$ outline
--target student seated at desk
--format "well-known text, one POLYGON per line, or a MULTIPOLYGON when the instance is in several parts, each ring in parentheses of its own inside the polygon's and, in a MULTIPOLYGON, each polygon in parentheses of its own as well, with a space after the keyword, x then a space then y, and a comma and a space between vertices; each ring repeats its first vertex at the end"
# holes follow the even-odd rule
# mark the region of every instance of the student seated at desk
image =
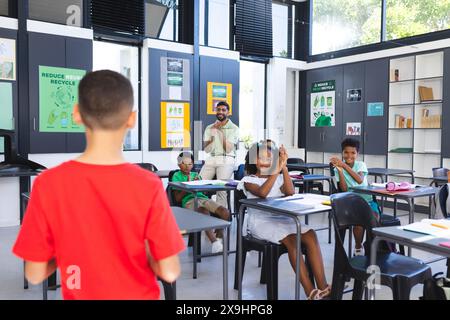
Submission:
MULTIPOLYGON (((201 176, 196 172, 191 172, 194 164, 194 158, 192 152, 182 152, 178 157, 178 165, 180 170, 175 173, 172 178, 172 182, 184 182, 197 180, 201 180, 201 176)), ((199 192, 197 193, 198 203, 198 212, 208 215, 212 214, 220 218, 228 221, 230 218, 230 212, 225 207, 221 206, 216 202, 208 198, 205 194, 199 192)), ((189 192, 178 190, 174 190, 175 200, 179 203, 181 203, 183 208, 194 209, 194 195, 189 192)), ((208 238, 212 244, 212 253, 223 252, 222 234, 222 230, 217 230, 216 234, 209 230, 205 231, 208 238)))
MULTIPOLYGON (((345 192, 349 190, 349 187, 360 186, 367 186, 368 184, 367 179, 368 171, 365 163, 357 160, 360 144, 358 140, 348 138, 343 140, 341 144, 342 150, 342 157, 344 161, 336 157, 332 157, 330 160, 334 167, 335 175, 340 191, 345 192)), ((364 235, 364 229, 361 227, 354 227, 353 231, 355 239, 355 256, 363 255, 362 242, 364 235)), ((374 218, 379 222, 380 214, 378 205, 370 195, 361 195, 368 203, 372 209, 374 218)))
MULTIPOLYGON (((237 188, 243 191, 248 198, 260 198, 290 196, 294 194, 294 187, 286 166, 288 156, 283 146, 278 150, 272 140, 253 144, 246 156, 246 170, 249 175, 243 178, 237 188)), ((256 238, 278 244, 282 243, 287 247, 289 259, 292 267, 296 271, 296 248, 297 228, 293 220, 289 217, 271 214, 263 211, 249 208, 244 227, 247 232, 256 238)), ((314 284, 310 280, 306 266, 302 256, 300 260, 300 281, 309 300, 319 300, 331 294, 331 288, 326 281, 321 251, 315 231, 302 225, 301 232, 301 244, 306 247, 308 258, 310 262, 318 288, 314 288, 314 284)))

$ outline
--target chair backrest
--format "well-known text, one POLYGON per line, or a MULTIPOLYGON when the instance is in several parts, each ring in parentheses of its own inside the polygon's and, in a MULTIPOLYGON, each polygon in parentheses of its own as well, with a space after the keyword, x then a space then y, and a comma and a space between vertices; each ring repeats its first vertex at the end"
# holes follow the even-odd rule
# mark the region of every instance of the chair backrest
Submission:
POLYGON ((201 161, 195 161, 194 163, 194 167, 193 165, 192 171, 194 171, 198 173, 200 172, 205 162, 204 160, 199 160, 201 161))
POLYGON ((445 184, 440 187, 436 201, 436 206, 439 206, 440 211, 445 218, 449 218, 450 216, 450 212, 447 211, 447 200, 449 196, 449 189, 447 184, 445 184))
MULTIPOLYGON (((299 158, 288 158, 287 160, 287 164, 303 164, 305 163, 303 159, 299 158)), ((307 170, 303 171, 307 174, 309 174, 309 170, 307 170)), ((288 169, 288 171, 295 171, 295 169, 288 169)))
MULTIPOLYGON (((166 191, 169 202, 171 206, 181 206, 181 204, 176 202, 175 198, 173 194, 173 192, 169 192, 169 188, 166 188, 166 191)), ((173 175, 180 170, 178 169, 174 170, 171 170, 168 175, 168 180, 169 182, 172 181, 173 175)))
POLYGON ((157 167, 154 164, 150 163, 137 163, 135 164, 146 170, 148 170, 152 172, 154 172, 158 171, 157 167))
MULTIPOLYGON (((346 232, 351 230, 350 227, 361 226, 366 230, 366 255, 371 256, 369 251, 372 240, 372 228, 377 226, 377 222, 368 203, 360 196, 356 194, 348 192, 337 193, 330 196, 332 208, 332 216, 335 232, 335 263, 344 264, 350 269, 350 264, 348 259, 348 255, 345 250, 344 242, 346 232)), ((353 236, 350 233, 349 236, 353 236)))
POLYGON ((432 169, 433 177, 443 177, 447 176, 449 169, 440 167, 441 168, 434 168, 432 169))
POLYGON ((245 164, 240 164, 237 169, 238 170, 234 171, 234 180, 242 180, 242 179, 245 175, 245 164))

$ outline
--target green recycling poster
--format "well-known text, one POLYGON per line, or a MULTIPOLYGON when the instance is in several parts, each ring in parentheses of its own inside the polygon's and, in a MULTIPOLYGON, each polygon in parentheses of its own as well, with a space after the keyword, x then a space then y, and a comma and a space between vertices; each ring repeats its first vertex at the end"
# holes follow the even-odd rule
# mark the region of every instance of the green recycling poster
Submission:
POLYGON ((311 127, 326 127, 335 126, 335 80, 327 80, 329 81, 313 82, 311 90, 311 127))
POLYGON ((87 73, 85 70, 63 68, 43 66, 39 66, 39 132, 56 132, 65 133, 84 132, 84 127, 73 122, 72 115, 73 106, 78 102, 78 85, 83 76, 87 73))

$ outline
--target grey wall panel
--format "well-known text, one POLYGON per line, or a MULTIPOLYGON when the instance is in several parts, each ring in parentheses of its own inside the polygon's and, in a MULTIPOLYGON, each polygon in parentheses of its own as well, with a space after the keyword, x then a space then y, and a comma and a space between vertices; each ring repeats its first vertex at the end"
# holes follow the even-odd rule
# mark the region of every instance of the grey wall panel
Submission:
MULTIPOLYGON (((66 67, 69 68, 80 69, 88 71, 92 71, 93 59, 93 45, 92 40, 84 39, 70 38, 66 38, 66 67)), ((66 136, 66 152, 70 153, 81 152, 84 150, 86 144, 85 135, 84 133, 67 133, 66 136)))
POLYGON ((366 87, 365 94, 365 103, 364 110, 365 120, 364 131, 364 153, 370 155, 386 155, 388 147, 388 116, 389 94, 389 59, 379 59, 366 62, 365 83, 366 87), (369 117, 367 115, 367 104, 373 102, 383 102, 384 106, 383 116, 369 117))
MULTIPOLYGON (((193 133, 193 82, 192 78, 193 72, 193 59, 191 54, 180 53, 171 51, 153 49, 149 49, 149 129, 149 151, 167 151, 172 149, 161 149, 161 128, 160 124, 161 118, 160 108, 161 98, 161 57, 171 57, 185 59, 189 60, 190 72, 190 102, 190 109, 191 131, 193 133)), ((191 140, 191 147, 192 145, 192 138, 191 140)))
POLYGON ((363 132, 359 133, 362 135, 349 135, 348 137, 346 132, 347 128, 346 123, 360 123, 363 131, 364 129, 364 123, 365 87, 364 83, 365 79, 365 65, 364 62, 358 63, 344 65, 343 83, 343 97, 342 136, 355 139, 361 142, 360 154, 364 152, 364 148, 362 136, 363 132), (348 102, 348 90, 354 90, 352 89, 361 90, 361 101, 348 102))
POLYGON ((37 33, 29 33, 29 88, 30 110, 30 153, 63 153, 66 149, 66 138, 64 133, 43 133, 39 132, 39 65, 48 66, 65 67, 65 38, 61 36, 50 35, 37 33))
POLYGON ((444 49, 444 68, 443 91, 442 119, 442 129, 441 146, 442 144, 441 152, 443 158, 450 158, 450 48, 444 49))
POLYGON ((218 58, 207 56, 200 56, 200 115, 203 127, 203 133, 205 128, 216 120, 216 115, 207 115, 207 83, 212 82, 231 83, 233 92, 232 95, 232 113, 231 120, 237 125, 239 125, 239 73, 240 71, 239 62, 234 60, 218 58))

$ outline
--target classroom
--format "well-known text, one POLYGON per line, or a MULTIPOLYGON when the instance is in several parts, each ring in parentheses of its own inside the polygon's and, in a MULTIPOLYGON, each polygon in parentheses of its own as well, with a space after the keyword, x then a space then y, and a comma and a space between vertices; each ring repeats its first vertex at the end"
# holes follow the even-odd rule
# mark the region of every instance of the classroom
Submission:
POLYGON ((226 301, 222 308, 238 314, 271 314, 275 300, 325 300, 450 300, 450 0, 98 0, 0 0, 0 300, 144 300, 185 301, 173 311, 178 315, 208 315, 218 310, 194 301, 226 301), (247 304, 255 300, 269 301, 265 305, 247 304))

